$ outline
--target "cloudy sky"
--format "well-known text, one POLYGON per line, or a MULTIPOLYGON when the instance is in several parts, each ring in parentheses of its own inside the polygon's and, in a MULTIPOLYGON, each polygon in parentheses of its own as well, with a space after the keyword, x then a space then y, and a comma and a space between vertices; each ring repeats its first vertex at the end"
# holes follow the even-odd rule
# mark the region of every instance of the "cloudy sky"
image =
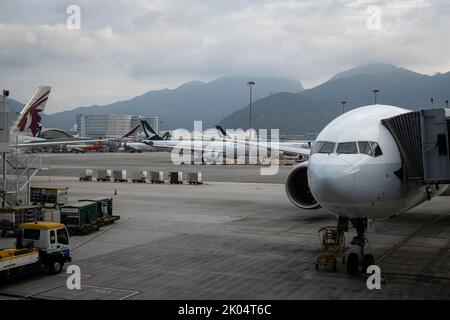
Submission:
POLYGON ((355 0, 318 0, 310 1, 288 0, 112 0, 2 0, 0 7, 0 88, 11 89, 11 97, 24 102, 40 84, 48 84, 54 87, 47 109, 49 113, 84 105, 102 104, 130 98, 152 89, 173 88, 184 82, 194 80, 210 80, 223 75, 274 76, 301 80, 305 87, 311 87, 327 79, 337 72, 357 65, 374 62, 387 62, 428 74, 450 71, 450 5, 447 0, 355 0), (80 7, 80 30, 67 27, 75 22, 66 11, 71 4, 80 7))

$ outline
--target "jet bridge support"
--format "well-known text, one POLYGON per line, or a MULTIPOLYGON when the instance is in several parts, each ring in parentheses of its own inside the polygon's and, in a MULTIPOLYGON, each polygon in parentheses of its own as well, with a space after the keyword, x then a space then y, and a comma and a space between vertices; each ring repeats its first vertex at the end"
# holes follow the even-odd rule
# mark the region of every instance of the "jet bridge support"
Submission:
POLYGON ((426 186, 428 193, 432 185, 439 187, 439 184, 450 184, 450 109, 446 108, 430 109, 416 111, 403 114, 390 118, 381 121, 393 136, 397 144, 401 154, 402 160, 402 179, 404 183, 408 183, 412 182, 421 183, 426 186))

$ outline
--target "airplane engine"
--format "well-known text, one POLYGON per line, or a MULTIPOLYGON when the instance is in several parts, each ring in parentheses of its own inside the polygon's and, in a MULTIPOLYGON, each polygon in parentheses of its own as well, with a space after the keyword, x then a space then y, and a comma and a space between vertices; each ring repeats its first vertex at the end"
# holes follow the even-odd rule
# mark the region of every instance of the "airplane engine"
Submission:
POLYGON ((313 196, 310 190, 308 182, 307 169, 307 161, 297 166, 289 173, 285 186, 287 195, 291 202, 298 207, 304 209, 311 210, 320 208, 320 205, 316 201, 313 196))

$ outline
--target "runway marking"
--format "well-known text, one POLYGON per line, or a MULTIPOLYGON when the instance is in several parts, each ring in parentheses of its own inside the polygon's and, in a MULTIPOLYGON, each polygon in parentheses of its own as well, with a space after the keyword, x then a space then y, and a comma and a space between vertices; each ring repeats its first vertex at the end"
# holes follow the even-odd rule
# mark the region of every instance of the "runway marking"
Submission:
POLYGON ((96 234, 79 244, 72 248, 71 247, 71 251, 74 251, 80 247, 91 241, 110 230, 124 223, 130 219, 130 217, 127 218, 123 220, 118 223, 115 223, 110 227, 96 234))
POLYGON ((401 241, 396 245, 387 251, 386 253, 376 260, 375 264, 379 265, 381 263, 388 257, 394 253, 396 251, 402 247, 408 242, 419 234, 423 231, 428 227, 447 215, 448 214, 443 214, 429 222, 424 224, 418 229, 414 232, 401 241))

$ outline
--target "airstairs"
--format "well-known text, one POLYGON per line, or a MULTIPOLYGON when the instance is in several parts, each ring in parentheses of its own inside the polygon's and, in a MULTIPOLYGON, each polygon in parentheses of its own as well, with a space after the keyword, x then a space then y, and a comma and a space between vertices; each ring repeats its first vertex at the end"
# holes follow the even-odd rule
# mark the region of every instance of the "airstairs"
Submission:
POLYGON ((30 186, 31 179, 42 169, 42 157, 29 154, 19 154, 16 152, 11 151, 10 153, 2 154, 0 167, 2 176, 0 183, 0 191, 2 206, 11 207, 29 204, 30 186))

